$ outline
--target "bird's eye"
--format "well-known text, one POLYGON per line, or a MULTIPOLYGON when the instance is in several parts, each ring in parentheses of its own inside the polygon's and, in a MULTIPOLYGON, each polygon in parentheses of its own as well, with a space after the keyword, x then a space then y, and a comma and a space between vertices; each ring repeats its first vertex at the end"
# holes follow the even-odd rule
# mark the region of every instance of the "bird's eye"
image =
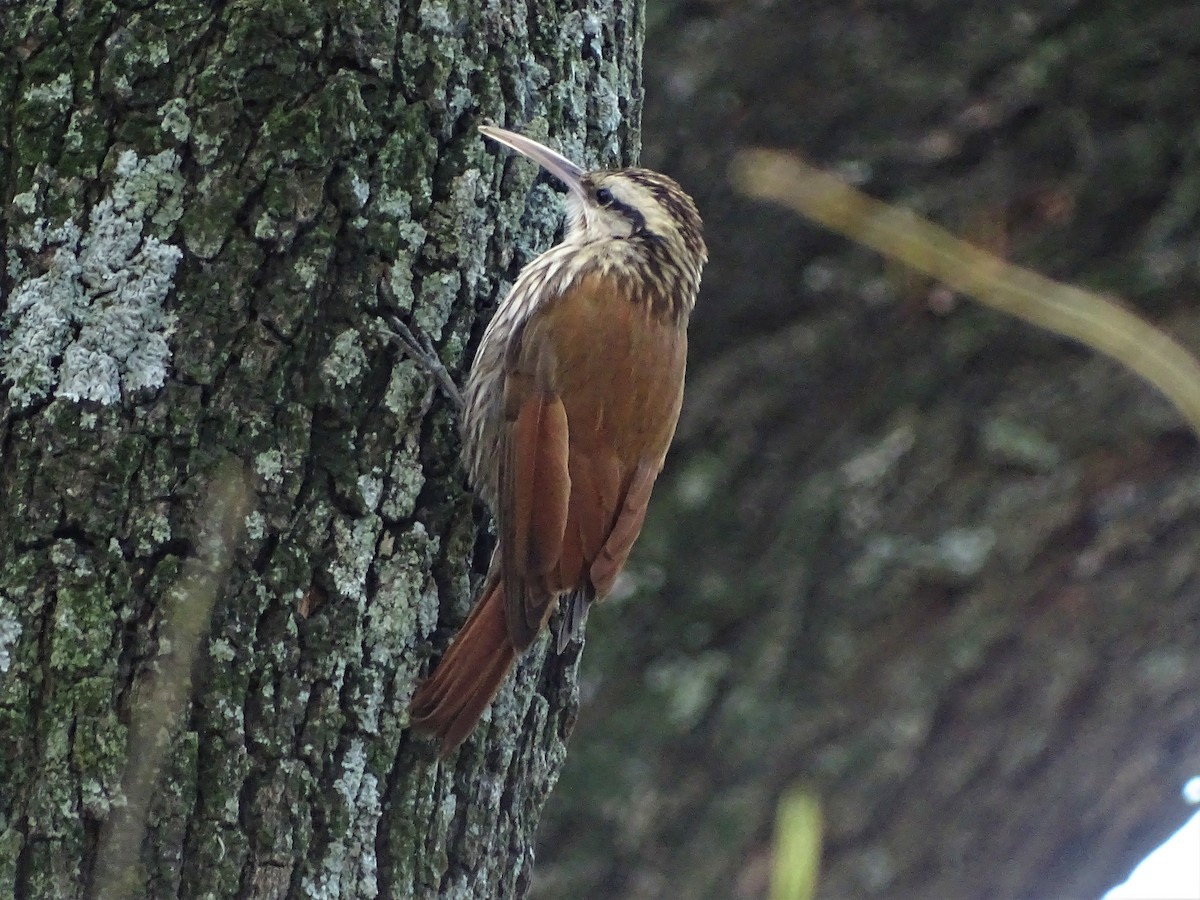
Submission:
POLYGON ((595 198, 597 203, 603 206, 609 206, 615 199, 611 191, 606 188, 601 188, 596 191, 595 198))

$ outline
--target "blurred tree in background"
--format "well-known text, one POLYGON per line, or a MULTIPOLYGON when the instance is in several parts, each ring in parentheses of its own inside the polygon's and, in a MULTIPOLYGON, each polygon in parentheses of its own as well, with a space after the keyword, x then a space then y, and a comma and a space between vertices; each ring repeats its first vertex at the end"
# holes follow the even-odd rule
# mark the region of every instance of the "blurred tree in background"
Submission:
POLYGON ((1159 394, 1113 362, 953 296, 779 210, 736 197, 726 175, 734 151, 755 144, 796 150, 879 197, 913 209, 1026 266, 1125 299, 1191 348, 1200 348, 1200 116, 1200 7, 1178 2, 885 3, 650 2, 644 164, 671 172, 697 196, 714 252, 693 324, 688 395, 681 429, 630 579, 635 598, 596 611, 583 666, 583 705, 565 773, 543 819, 535 897, 762 897, 776 800, 791 783, 811 783, 823 797, 826 848, 819 897, 1097 897, 1187 817, 1178 789, 1200 770, 1200 490, 1195 439, 1159 394))

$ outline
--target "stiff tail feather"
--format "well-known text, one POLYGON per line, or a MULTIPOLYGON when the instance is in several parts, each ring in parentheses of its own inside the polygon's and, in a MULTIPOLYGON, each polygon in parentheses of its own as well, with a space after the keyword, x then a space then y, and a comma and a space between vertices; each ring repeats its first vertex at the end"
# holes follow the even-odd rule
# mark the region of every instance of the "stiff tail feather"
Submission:
POLYGON ((495 696, 515 657, 515 651, 507 630, 503 586, 497 581, 489 585, 432 675, 419 685, 409 707, 412 728, 441 740, 441 755, 449 753, 470 734, 483 712, 495 696))

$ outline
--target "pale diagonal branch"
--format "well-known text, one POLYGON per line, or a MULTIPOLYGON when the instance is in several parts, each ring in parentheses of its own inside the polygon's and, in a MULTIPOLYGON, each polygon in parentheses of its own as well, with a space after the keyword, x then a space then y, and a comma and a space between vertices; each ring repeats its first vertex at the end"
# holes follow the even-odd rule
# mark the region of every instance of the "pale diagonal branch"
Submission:
POLYGON ((790 153, 763 149, 741 151, 730 170, 736 187, 750 197, 776 202, 819 224, 932 277, 982 303, 1110 355, 1163 391, 1200 437, 1200 365, 1192 355, 1166 334, 1111 300, 1008 263, 910 212, 875 200, 790 153))

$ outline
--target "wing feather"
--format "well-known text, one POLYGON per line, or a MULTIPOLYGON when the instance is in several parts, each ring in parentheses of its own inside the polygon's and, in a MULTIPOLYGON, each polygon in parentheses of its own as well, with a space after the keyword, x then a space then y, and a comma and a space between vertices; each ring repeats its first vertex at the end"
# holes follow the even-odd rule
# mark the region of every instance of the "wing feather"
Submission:
POLYGON ((599 597, 607 593, 624 565, 643 526, 652 490, 658 474, 658 468, 642 463, 637 467, 630 482, 619 514, 600 552, 594 556, 589 572, 590 579, 599 597))
POLYGON ((568 514, 570 482, 567 460, 568 431, 566 413, 560 398, 535 389, 521 401, 507 438, 506 469, 501 485, 502 519, 502 550, 507 620, 510 636, 518 649, 523 649, 531 643, 544 622, 552 595, 544 587, 547 575, 558 566, 568 514))

